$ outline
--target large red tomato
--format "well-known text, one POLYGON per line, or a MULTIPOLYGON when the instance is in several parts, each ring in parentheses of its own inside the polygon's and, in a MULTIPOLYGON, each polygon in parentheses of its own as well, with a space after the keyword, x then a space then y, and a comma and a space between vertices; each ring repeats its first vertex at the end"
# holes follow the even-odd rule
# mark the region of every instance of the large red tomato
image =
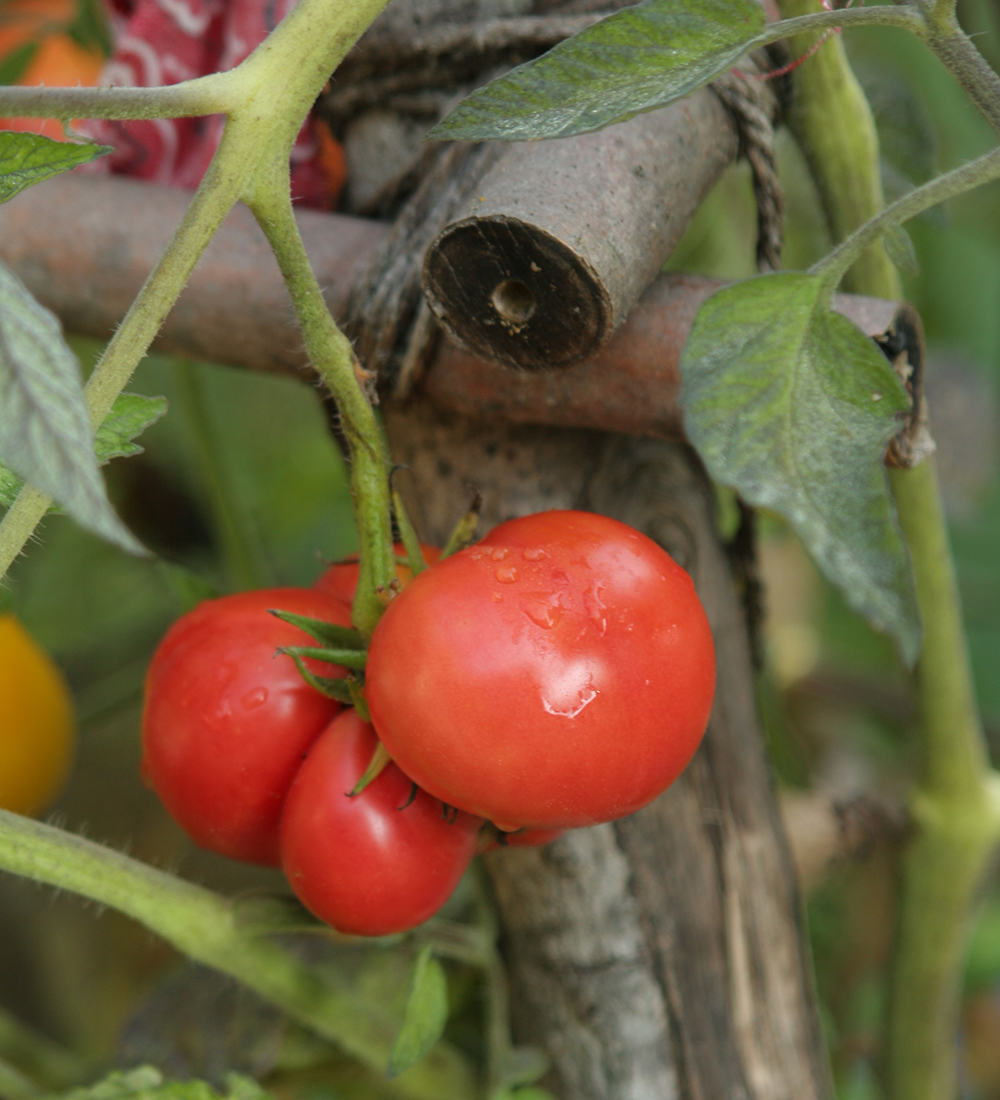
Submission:
POLYGON ((311 912, 344 933, 383 935, 408 929, 432 916, 450 896, 475 853, 480 821, 466 814, 451 811, 421 789, 411 798, 413 783, 391 763, 359 795, 347 796, 365 770, 377 743, 373 729, 351 709, 339 715, 311 748, 288 793, 280 829, 283 869, 295 893, 311 912))
POLYGON ((714 650, 708 622, 690 577, 655 542, 624 524, 592 513, 550 511, 510 521, 495 528, 482 542, 445 560, 415 578, 388 607, 372 636, 366 673, 367 695, 375 728, 395 762, 420 785, 451 804, 501 824, 551 828, 584 826, 621 817, 643 806, 671 784, 692 757, 706 727, 714 691, 714 650))
MULTIPOLYGON (((275 656, 278 646, 317 644, 300 630, 267 613, 275 608, 349 627, 350 611, 340 601, 310 589, 281 588, 240 593, 203 603, 175 623, 157 649, 147 675, 143 726, 143 772, 173 817, 200 846, 237 859, 269 865, 280 864, 278 837, 280 813, 286 792, 309 747, 340 709, 340 705, 306 684, 290 656, 275 656)), ((312 665, 314 670, 330 677, 344 674, 337 666, 312 665)))
MULTIPOLYGON (((349 604, 353 602, 359 575, 359 559, 355 556, 336 563, 329 567, 314 584, 314 588, 327 593, 349 604)), ((421 544, 425 562, 429 565, 437 561, 441 552, 437 547, 421 544)), ((412 574, 408 566, 400 564, 396 567, 401 586, 408 584, 412 578, 412 574)), ((397 557, 404 557, 406 553, 405 548, 400 542, 394 546, 397 557)))

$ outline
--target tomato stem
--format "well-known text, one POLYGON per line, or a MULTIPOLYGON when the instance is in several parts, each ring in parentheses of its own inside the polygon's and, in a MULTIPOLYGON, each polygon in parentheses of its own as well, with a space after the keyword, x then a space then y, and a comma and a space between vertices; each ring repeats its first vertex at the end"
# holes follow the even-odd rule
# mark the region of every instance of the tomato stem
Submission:
MULTIPOLYGON (((368 1003, 359 989, 343 990, 322 980, 316 971, 259 933, 241 927, 239 904, 103 846, 42 823, 0 810, 0 869, 113 907, 152 930, 190 958, 232 976, 287 1012, 292 1018, 326 1038, 379 1074, 383 1074, 396 1036, 391 1022, 387 1023, 382 1006, 368 1003)), ((481 1100, 473 1069, 459 1052, 442 1041, 423 1059, 393 1083, 397 1094, 416 1100, 481 1100)))

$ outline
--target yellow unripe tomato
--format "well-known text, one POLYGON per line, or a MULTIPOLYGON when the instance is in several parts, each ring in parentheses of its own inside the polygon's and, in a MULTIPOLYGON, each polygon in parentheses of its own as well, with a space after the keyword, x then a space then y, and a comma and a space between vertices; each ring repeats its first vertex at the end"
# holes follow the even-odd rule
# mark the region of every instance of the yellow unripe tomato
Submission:
POLYGON ((75 725, 70 693, 61 672, 12 614, 0 614, 0 807, 22 814, 34 814, 44 809, 63 788, 72 761, 75 739, 75 725))

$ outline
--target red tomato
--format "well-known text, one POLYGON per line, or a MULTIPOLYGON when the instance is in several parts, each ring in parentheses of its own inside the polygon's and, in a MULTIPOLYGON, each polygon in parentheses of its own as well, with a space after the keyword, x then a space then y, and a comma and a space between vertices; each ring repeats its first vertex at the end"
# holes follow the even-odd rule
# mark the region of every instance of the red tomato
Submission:
MULTIPOLYGON (((267 613, 274 608, 350 626, 349 609, 333 598, 309 589, 280 588, 241 593, 203 603, 173 625, 156 652, 147 675, 143 724, 143 772, 173 817, 201 847, 238 859, 274 866, 280 863, 278 832, 283 799, 308 748, 342 707, 305 683, 290 656, 274 656, 279 646, 316 644, 305 633, 267 613)), ((329 676, 343 675, 342 668, 312 664, 313 671, 329 676)))
POLYGON ((282 865, 294 892, 311 912, 343 933, 382 935, 409 929, 433 915, 448 899, 475 853, 480 820, 449 809, 420 789, 411 800, 412 782, 391 763, 357 797, 347 796, 365 770, 377 743, 374 731, 351 709, 338 716, 312 747, 288 794, 281 824, 282 865))
POLYGON ((653 541, 622 523, 591 513, 551 511, 510 521, 494 529, 482 542, 449 558, 416 577, 387 608, 371 639, 366 674, 367 696, 376 730, 398 766, 429 792, 471 813, 502 823, 545 828, 578 827, 619 818, 645 805, 671 784, 692 757, 707 724, 714 691, 714 651, 708 622, 689 576, 653 541))
MULTIPOLYGON (((314 584, 314 588, 333 596, 349 604, 353 602, 358 580, 359 570, 358 558, 356 556, 334 564, 327 569, 314 584)), ((437 547, 421 544, 425 562, 429 565, 438 561, 441 551, 437 547)), ((397 574, 403 587, 412 580, 412 573, 406 565, 397 565, 397 574)), ((397 556, 406 556, 405 548, 401 543, 397 543, 394 548, 397 556)))

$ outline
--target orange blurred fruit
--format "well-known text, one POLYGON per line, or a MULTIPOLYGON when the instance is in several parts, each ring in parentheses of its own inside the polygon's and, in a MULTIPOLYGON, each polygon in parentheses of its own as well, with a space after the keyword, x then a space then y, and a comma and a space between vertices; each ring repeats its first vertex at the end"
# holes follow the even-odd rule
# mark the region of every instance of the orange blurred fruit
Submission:
MULTIPOLYGON (((105 61, 104 53, 98 47, 84 48, 67 33, 76 16, 76 0, 9 0, 0 7, 0 61, 8 59, 17 50, 34 46, 34 52, 15 82, 20 85, 59 87, 93 86, 98 80, 105 61)), ((17 118, 0 120, 0 129, 36 132, 58 140, 65 136, 63 124, 53 119, 17 118)))

